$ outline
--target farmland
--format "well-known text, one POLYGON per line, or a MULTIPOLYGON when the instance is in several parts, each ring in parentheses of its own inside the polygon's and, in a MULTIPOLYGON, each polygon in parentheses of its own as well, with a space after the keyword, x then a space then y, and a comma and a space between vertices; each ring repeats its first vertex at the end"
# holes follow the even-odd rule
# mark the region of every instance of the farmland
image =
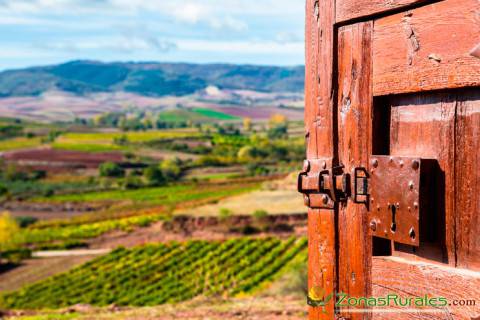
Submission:
POLYGON ((50 199, 39 199, 39 201, 68 202, 77 201, 81 202, 102 201, 129 201, 128 205, 122 208, 117 205, 113 208, 93 215, 87 214, 64 220, 54 220, 36 223, 15 236, 15 242, 19 245, 26 245, 37 248, 49 248, 47 247, 62 248, 67 247, 73 243, 82 243, 81 240, 97 237, 103 234, 117 230, 129 232, 136 228, 146 227, 153 223, 167 219, 168 213, 178 207, 192 207, 201 203, 210 203, 232 195, 246 193, 259 187, 257 183, 252 183, 225 186, 221 191, 211 186, 200 188, 195 184, 154 188, 141 190, 102 192, 68 195, 50 199), (140 209, 152 207, 149 211, 140 209), (57 244, 52 246, 53 242, 57 244))
POLYGON ((118 249, 107 255, 98 258, 68 272, 26 287, 19 291, 1 295, 0 304, 4 307, 17 309, 56 308, 82 303, 103 306, 113 303, 120 305, 145 306, 184 301, 199 295, 229 294, 233 296, 252 292, 271 279, 290 261, 298 255, 304 253, 306 246, 306 240, 293 238, 283 241, 271 238, 263 239, 251 239, 246 238, 219 242, 197 241, 152 245, 131 249, 118 249))
POLYGON ((0 140, 0 152, 15 150, 22 149, 37 147, 41 145, 42 143, 41 139, 37 138, 18 137, 18 138, 11 139, 7 140, 0 140))
POLYGON ((63 318, 54 314, 77 303, 99 309, 112 304, 122 307, 139 307, 187 303, 201 297, 217 301, 220 296, 233 300, 255 297, 289 270, 304 283, 304 275, 290 267, 292 263, 305 262, 306 240, 300 236, 306 227, 304 211, 296 209, 301 205, 291 188, 282 186, 293 184, 290 174, 304 154, 303 139, 299 125, 280 114, 259 121, 241 117, 202 104, 186 108, 181 106, 152 113, 136 112, 123 113, 109 112, 94 119, 80 119, 70 123, 42 124, 12 120, 6 121, 0 143, 0 206, 5 213, 0 216, 0 225, 7 231, 0 239, 0 279, 8 279, 0 294, 0 309, 30 309, 35 319, 40 309, 57 309, 45 318, 63 318), (81 248, 87 256, 69 259, 68 255, 81 248), (66 254, 50 261, 41 254, 66 254), (96 258, 87 254, 98 249, 103 250, 102 255, 96 258), (55 261, 66 261, 63 268, 55 267, 55 261), (24 281, 21 274, 31 275, 24 281))
POLYGON ((248 184, 234 184, 226 185, 222 190, 218 190, 218 186, 207 185, 201 186, 194 184, 188 184, 133 190, 119 190, 96 192, 91 192, 75 194, 68 194, 43 198, 31 199, 34 201, 56 203, 95 202, 118 202, 125 201, 133 204, 158 205, 170 206, 179 203, 196 200, 206 199, 214 197, 222 198, 227 195, 232 195, 241 192, 247 192, 259 188, 257 184, 246 183, 248 184))
POLYGON ((84 133, 67 133, 58 138, 53 144, 53 148, 67 150, 94 152, 123 151, 129 150, 128 146, 124 146, 114 142, 123 139, 133 144, 140 144, 153 141, 170 140, 185 138, 191 138, 200 137, 200 133, 196 132, 193 130, 164 130, 162 131, 134 132, 128 132, 124 133, 118 132, 106 132, 84 133))

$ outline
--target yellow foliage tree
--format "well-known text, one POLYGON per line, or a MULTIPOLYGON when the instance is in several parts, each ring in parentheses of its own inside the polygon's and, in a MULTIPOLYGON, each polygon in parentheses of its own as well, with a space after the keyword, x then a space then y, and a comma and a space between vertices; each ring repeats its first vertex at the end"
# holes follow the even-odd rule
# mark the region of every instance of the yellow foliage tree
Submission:
POLYGON ((252 119, 248 117, 244 117, 246 118, 243 118, 243 128, 245 132, 250 132, 252 128, 252 119))
POLYGON ((7 250, 13 247, 15 243, 15 239, 17 239, 20 233, 20 228, 16 221, 12 218, 8 212, 5 212, 0 215, 0 250, 7 250))
POLYGON ((269 120, 269 124, 270 128, 275 127, 279 125, 283 125, 287 123, 287 119, 288 120, 286 116, 281 114, 273 114, 270 118, 269 120))

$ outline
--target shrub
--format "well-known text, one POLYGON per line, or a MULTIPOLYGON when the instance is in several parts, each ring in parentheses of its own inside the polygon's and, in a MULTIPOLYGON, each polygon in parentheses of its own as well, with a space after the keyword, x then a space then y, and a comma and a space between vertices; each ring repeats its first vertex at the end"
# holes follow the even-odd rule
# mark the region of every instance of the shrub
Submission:
POLYGON ((16 249, 5 251, 1 253, 1 258, 11 263, 16 264, 20 263, 22 260, 31 258, 32 254, 31 250, 24 248, 20 249, 16 249))
POLYGON ((4 196, 4 195, 8 194, 8 189, 5 185, 1 184, 0 185, 0 196, 4 196))
POLYGON ((261 231, 260 229, 256 227, 249 224, 242 228, 241 233, 244 235, 254 235, 260 233, 261 231))
POLYGON ((55 193, 55 191, 51 188, 50 187, 46 188, 43 192, 43 196, 49 198, 47 197, 52 197, 55 193))
POLYGON ((268 216, 268 212, 265 210, 262 209, 254 211, 253 216, 256 219, 260 220, 266 218, 268 216))
POLYGON ((28 226, 33 224, 38 221, 38 218, 33 217, 29 216, 21 216, 23 217, 19 217, 15 218, 16 221, 21 228, 23 228, 28 227, 28 226))
POLYGON ((20 228, 16 220, 11 217, 9 213, 5 212, 0 216, 0 249, 1 251, 13 249, 15 241, 18 237, 20 233, 20 228))
POLYGON ((114 137, 113 142, 113 143, 117 145, 124 146, 128 144, 129 142, 128 138, 125 134, 118 137, 114 137))
POLYGON ((158 165, 153 165, 151 166, 150 166, 144 170, 143 175, 148 185, 153 186, 160 186, 165 184, 166 182, 166 178, 162 171, 159 167, 158 165))
POLYGON ((31 173, 31 179, 34 180, 38 180, 43 179, 47 176, 47 172, 44 170, 36 170, 31 173))
POLYGON ((273 127, 268 130, 267 135, 270 139, 277 139, 286 138, 288 135, 288 128, 286 124, 280 124, 273 127))
POLYGON ((225 220, 231 216, 233 215, 231 214, 233 214, 231 210, 226 208, 221 208, 219 211, 219 215, 220 219, 225 220))
POLYGON ((102 164, 101 164, 99 168, 99 173, 101 177, 108 177, 117 178, 124 177, 125 175, 125 170, 119 165, 115 163, 111 162, 106 162, 102 164))
POLYGON ((143 186, 142 182, 139 178, 135 176, 129 175, 129 176, 125 178, 123 182, 122 187, 124 190, 128 190, 137 189, 143 186))
POLYGON ((182 171, 182 170, 179 164, 179 160, 175 159, 176 160, 164 160, 161 164, 160 166, 163 173, 166 178, 171 181, 175 181, 179 179, 181 177, 182 171))

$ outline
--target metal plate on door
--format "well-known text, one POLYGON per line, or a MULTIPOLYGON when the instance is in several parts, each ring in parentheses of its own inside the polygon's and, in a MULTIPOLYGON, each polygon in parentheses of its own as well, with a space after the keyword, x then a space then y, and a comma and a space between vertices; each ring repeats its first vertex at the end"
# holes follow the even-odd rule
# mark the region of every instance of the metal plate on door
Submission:
POLYGON ((421 162, 421 158, 411 157, 379 156, 372 156, 371 160, 370 181, 370 208, 369 219, 371 235, 392 240, 396 242, 415 246, 419 246, 419 226, 421 190, 420 182, 421 162))

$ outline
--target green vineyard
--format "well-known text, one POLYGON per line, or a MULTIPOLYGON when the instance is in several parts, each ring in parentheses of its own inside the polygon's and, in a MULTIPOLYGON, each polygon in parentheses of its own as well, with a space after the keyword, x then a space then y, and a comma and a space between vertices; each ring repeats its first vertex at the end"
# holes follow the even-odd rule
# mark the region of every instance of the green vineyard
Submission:
POLYGON ((149 306, 184 301, 199 295, 214 295, 218 294, 234 296, 243 293, 249 293, 267 281, 273 279, 294 257, 305 259, 307 242, 304 238, 300 239, 291 237, 287 241, 274 238, 259 239, 241 238, 222 241, 190 241, 182 243, 174 242, 167 244, 148 245, 131 249, 119 248, 107 255, 103 256, 65 273, 26 287, 16 292, 0 295, 0 306, 12 309, 28 309, 59 308, 81 303, 102 306, 111 304, 135 306, 149 306))

